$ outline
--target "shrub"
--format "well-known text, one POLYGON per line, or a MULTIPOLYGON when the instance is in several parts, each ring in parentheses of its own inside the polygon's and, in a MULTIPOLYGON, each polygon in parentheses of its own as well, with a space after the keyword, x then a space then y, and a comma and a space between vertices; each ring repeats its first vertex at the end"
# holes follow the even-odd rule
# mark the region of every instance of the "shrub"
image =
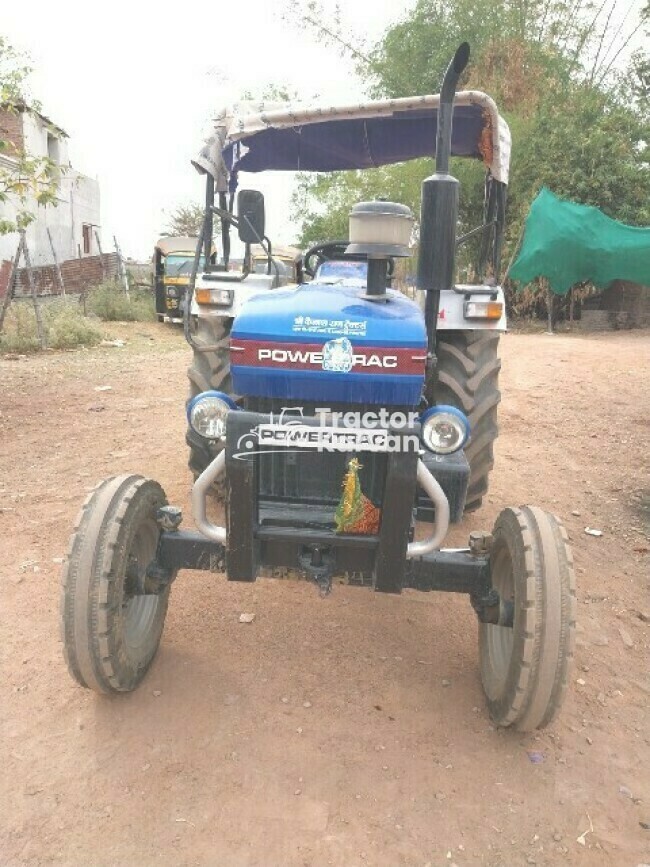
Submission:
POLYGON ((33 308, 26 302, 13 302, 7 313, 4 324, 3 332, 0 336, 0 348, 4 352, 30 352, 38 350, 40 346, 37 334, 36 322, 33 308))
POLYGON ((65 349, 83 345, 87 346, 94 345, 100 342, 103 336, 97 325, 83 315, 78 302, 75 300, 53 306, 47 315, 46 320, 48 346, 54 349, 65 349))
MULTIPOLYGON (((40 308, 48 347, 55 349, 67 349, 83 345, 88 346, 98 344, 102 338, 102 334, 95 324, 84 317, 76 300, 58 300, 42 303, 40 308)), ((39 350, 40 346, 34 310, 30 301, 23 300, 12 303, 5 320, 3 332, 0 336, 0 351, 25 353, 39 350)))
POLYGON ((107 281, 89 290, 87 305, 88 310, 104 321, 140 321, 155 320, 154 298, 150 291, 142 290, 131 290, 128 298, 122 285, 116 281, 107 281))

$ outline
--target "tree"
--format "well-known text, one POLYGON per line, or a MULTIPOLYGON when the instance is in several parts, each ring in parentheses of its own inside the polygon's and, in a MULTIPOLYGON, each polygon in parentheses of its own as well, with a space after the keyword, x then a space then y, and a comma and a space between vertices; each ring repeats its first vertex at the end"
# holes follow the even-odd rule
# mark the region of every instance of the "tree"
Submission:
POLYGON ((526 216, 530 202, 542 186, 548 186, 560 197, 595 206, 614 219, 633 225, 650 225, 650 151, 647 126, 638 114, 606 92, 584 85, 573 89, 562 104, 546 101, 529 127, 525 146, 513 161, 512 187, 513 191, 512 214, 518 223, 526 216))
POLYGON ((308 246, 320 240, 347 237, 349 212, 355 203, 381 196, 404 203, 414 208, 418 202, 421 179, 432 170, 432 160, 419 160, 395 166, 364 170, 316 174, 300 174, 292 202, 294 210, 303 214, 303 225, 299 243, 303 246, 308 246))
MULTIPOLYGON (((313 1, 302 4, 301 19, 353 59, 371 97, 395 97, 436 91, 447 63, 462 40, 470 41, 472 58, 460 87, 482 90, 493 96, 510 125, 513 141, 505 262, 514 250, 532 200, 544 183, 560 196, 600 207, 610 216, 636 225, 649 223, 650 177, 648 166, 648 56, 638 51, 625 74, 617 69, 617 62, 633 35, 647 22, 648 5, 637 22, 629 19, 623 0, 607 0, 595 6, 588 0, 438 0, 420 0, 372 46, 343 32, 337 20, 325 27, 320 23, 327 20, 313 1)), ((302 242, 341 232, 347 226, 347 212, 355 200, 383 195, 409 204, 418 216, 421 179, 429 172, 425 161, 367 171, 301 178, 295 200, 303 215, 302 242)), ((456 160, 451 171, 461 180, 460 232, 480 222, 484 168, 477 162, 456 160)), ((472 248, 461 248, 460 268, 471 265, 472 248)))
MULTIPOLYGON (((631 63, 632 77, 631 88, 640 110, 647 113, 650 109, 650 55, 647 51, 639 50, 633 54, 631 63)), ((646 45, 650 37, 650 0, 648 0, 640 15, 646 38, 646 45)))
MULTIPOLYGON (((0 157, 4 157, 0 162, 0 234, 9 234, 25 228, 35 219, 35 207, 57 204, 56 197, 60 169, 48 158, 33 157, 3 136, 0 127, 0 157)), ((0 108, 7 114, 16 115, 26 111, 38 110, 38 106, 32 101, 30 109, 27 101, 26 82, 31 70, 24 57, 13 49, 4 37, 0 36, 0 108)))
POLYGON ((197 203, 192 203, 185 205, 181 205, 175 208, 170 214, 166 231, 170 234, 173 235, 198 237, 202 230, 204 218, 204 207, 197 203))

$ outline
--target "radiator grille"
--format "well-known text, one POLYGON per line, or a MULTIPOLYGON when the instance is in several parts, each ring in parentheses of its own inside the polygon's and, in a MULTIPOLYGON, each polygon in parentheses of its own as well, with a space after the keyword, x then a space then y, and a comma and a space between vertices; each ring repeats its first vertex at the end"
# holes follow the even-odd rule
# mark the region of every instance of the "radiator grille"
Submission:
MULTIPOLYGON (((261 499, 266 499, 317 504, 336 504, 340 500, 342 483, 351 455, 337 452, 320 452, 310 449, 274 450, 260 456, 258 467, 258 492, 261 499)), ((354 453, 361 463, 359 477, 363 493, 377 506, 381 507, 388 455, 370 452, 354 453)), ((281 400, 245 397, 244 408, 250 411, 274 414, 278 419, 281 411, 287 412, 286 403, 281 400)), ((329 406, 332 411, 361 413, 378 410, 377 406, 342 404, 329 406)), ((301 406, 303 416, 315 416, 316 404, 301 406)))

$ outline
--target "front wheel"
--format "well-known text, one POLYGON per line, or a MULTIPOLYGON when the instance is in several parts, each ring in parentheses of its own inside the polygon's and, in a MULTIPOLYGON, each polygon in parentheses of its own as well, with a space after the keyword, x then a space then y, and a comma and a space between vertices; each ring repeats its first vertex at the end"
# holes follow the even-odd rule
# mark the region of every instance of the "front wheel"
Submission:
POLYGON ((482 623, 479 627, 479 651, 482 683, 492 719, 498 725, 529 731, 548 725, 560 709, 566 692, 573 655, 576 609, 575 580, 566 530, 554 516, 538 508, 528 506, 503 510, 496 521, 490 558, 492 585, 503 599, 514 603, 514 622, 512 628, 482 623))
POLYGON ((159 536, 156 513, 167 501, 163 490, 158 483, 136 475, 124 475, 103 481, 86 500, 78 517, 62 578, 61 611, 61 629, 65 659, 71 675, 80 685, 102 693, 133 691, 144 677, 158 649, 168 605, 169 585, 158 594, 142 594, 140 590, 147 567, 155 557, 159 536))

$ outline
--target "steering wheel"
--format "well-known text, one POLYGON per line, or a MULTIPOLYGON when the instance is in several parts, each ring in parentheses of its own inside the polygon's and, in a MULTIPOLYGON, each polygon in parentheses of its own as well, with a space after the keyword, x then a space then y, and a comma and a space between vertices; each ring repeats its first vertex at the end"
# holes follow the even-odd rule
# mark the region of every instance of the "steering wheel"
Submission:
MULTIPOLYGON (((323 262, 331 260, 341 260, 366 262, 368 257, 364 254, 351 254, 345 253, 350 242, 346 240, 335 240, 322 242, 313 246, 306 251, 303 257, 303 266, 304 270, 309 276, 313 278, 318 268, 323 262)), ((394 258, 389 258, 388 265, 387 275, 389 279, 392 278, 394 271, 394 258)))
POLYGON ((335 259, 351 259, 362 262, 365 257, 355 256, 347 256, 345 251, 350 242, 343 240, 320 242, 307 250, 303 258, 303 266, 306 273, 313 278, 317 269, 323 262, 335 259))

